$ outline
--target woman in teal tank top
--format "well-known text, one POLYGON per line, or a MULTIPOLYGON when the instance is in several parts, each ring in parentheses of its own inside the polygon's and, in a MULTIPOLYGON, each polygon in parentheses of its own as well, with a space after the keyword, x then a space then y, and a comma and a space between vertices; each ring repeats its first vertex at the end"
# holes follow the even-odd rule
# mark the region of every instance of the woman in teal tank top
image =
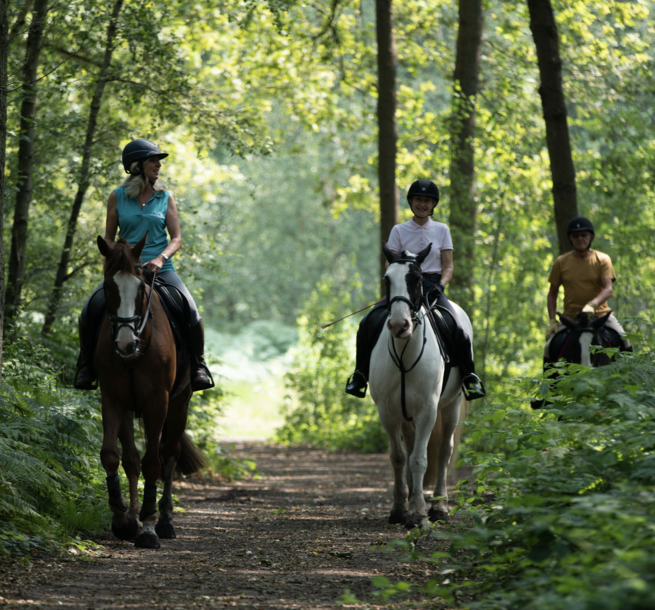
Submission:
MULTIPOLYGON (((105 239, 111 246, 114 242, 117 233, 129 243, 136 244, 148 231, 148 239, 141 256, 143 268, 152 273, 156 271, 163 281, 176 287, 185 297, 189 304, 189 329, 192 358, 196 365, 191 377, 193 391, 212 388, 214 385, 204 360, 204 328, 193 297, 175 271, 172 258, 182 245, 182 240, 176 204, 173 196, 159 180, 162 159, 168 156, 155 144, 147 140, 139 139, 128 144, 123 151, 123 165, 128 176, 120 187, 111 193, 108 200, 105 239)), ((102 284, 86 303, 80 316, 80 354, 74 386, 79 389, 91 389, 95 387, 96 376, 93 364, 96 330, 104 317, 104 289, 102 284)))

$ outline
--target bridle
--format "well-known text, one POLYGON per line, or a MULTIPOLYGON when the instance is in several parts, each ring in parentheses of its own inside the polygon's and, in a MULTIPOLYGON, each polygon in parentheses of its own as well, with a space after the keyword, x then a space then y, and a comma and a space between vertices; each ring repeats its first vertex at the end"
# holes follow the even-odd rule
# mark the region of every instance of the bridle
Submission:
MULTIPOLYGON (((148 295, 146 311, 142 314, 141 312, 133 316, 127 317, 122 317, 115 315, 109 314, 111 325, 112 338, 116 336, 123 327, 130 329, 139 341, 139 345, 144 330, 151 313, 151 302, 157 271, 154 271, 152 281, 150 287, 150 291, 148 295)), ((146 282, 141 278, 138 295, 138 300, 142 310, 144 297, 146 290, 146 282)), ((139 349, 138 346, 134 355, 138 355, 139 349)))
MULTIPOLYGON (((419 268, 419 289, 415 301, 413 302, 405 296, 399 295, 390 298, 390 282, 387 276, 385 274, 385 279, 387 303, 387 311, 390 316, 392 304, 396 302, 404 302, 409 306, 412 316, 412 323, 418 324, 422 323, 418 316, 423 302, 423 290, 422 275, 419 268)), ((412 263, 416 264, 416 260, 405 258, 399 258, 391 264, 402 263, 412 263)))
MULTIPOLYGON (((412 334, 405 344, 400 354, 397 353, 396 347, 391 334, 389 334, 389 342, 388 349, 391 359, 398 368, 401 375, 401 405, 403 417, 407 421, 411 421, 414 419, 407 416, 406 404, 405 375, 415 368, 422 358, 427 340, 426 332, 427 326, 419 316, 423 302, 423 292, 422 275, 419 268, 419 288, 416 300, 413 302, 406 297, 398 295, 390 299, 390 281, 385 274, 385 279, 387 298, 387 309, 390 316, 391 310, 391 305, 395 302, 403 302, 408 305, 412 314, 412 323, 415 325, 423 324, 423 340, 420 352, 413 364, 409 368, 405 367, 403 360, 404 354, 411 340, 414 335, 412 334)), ((396 259, 392 264, 397 263, 417 263, 412 259, 396 259)), ((427 314, 427 310, 422 317, 424 318, 427 314)))

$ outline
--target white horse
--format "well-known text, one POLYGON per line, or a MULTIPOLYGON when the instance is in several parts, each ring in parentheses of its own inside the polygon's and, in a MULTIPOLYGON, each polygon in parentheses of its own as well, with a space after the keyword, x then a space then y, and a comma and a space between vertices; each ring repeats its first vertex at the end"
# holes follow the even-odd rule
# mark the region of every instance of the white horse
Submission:
MULTIPOLYGON (((381 422, 389 438, 391 463, 394 471, 394 499, 389 523, 404 523, 407 527, 426 526, 428 517, 432 520, 446 520, 448 515, 447 471, 449 462, 459 435, 455 435, 461 409, 467 406, 463 393, 459 369, 453 366, 445 388, 443 384, 445 365, 437 339, 426 316, 426 308, 421 304, 422 284, 420 265, 430 252, 431 244, 417 255, 405 252, 399 255, 393 253, 385 244, 383 250, 390 264, 384 278, 388 286, 389 316, 372 354, 369 384, 371 395, 377 406, 381 422), (437 474, 434 502, 428 514, 423 494, 424 484, 433 484, 427 471, 437 474)), ((465 330, 472 339, 472 328, 469 318, 460 307, 453 303, 465 330)))

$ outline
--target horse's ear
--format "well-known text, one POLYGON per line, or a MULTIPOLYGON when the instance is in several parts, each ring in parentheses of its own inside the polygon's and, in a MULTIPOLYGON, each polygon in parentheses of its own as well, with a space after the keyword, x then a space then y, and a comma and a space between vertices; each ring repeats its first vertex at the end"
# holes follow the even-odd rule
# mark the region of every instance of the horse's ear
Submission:
POLYGON ((143 237, 131 250, 133 256, 135 261, 137 261, 140 259, 142 251, 147 241, 148 235, 147 231, 143 237))
POLYGON ((432 247, 432 243, 429 243, 427 247, 420 252, 418 254, 416 258, 416 263, 420 266, 425 259, 426 259, 430 252, 432 247))
POLYGON ((396 254, 388 247, 386 242, 383 242, 382 249, 383 247, 383 252, 389 264, 392 264, 398 257, 398 255, 396 254))
POLYGON ((106 258, 108 257, 111 251, 110 247, 109 246, 105 240, 99 235, 98 234, 97 241, 98 248, 101 254, 106 258))
POLYGON ((559 313, 557 314, 559 318, 561 323, 565 326, 570 329, 574 329, 578 326, 577 322, 567 317, 562 314, 559 313))
POLYGON ((601 328, 607 321, 612 312, 611 311, 606 314, 592 321, 592 327, 595 329, 601 328))

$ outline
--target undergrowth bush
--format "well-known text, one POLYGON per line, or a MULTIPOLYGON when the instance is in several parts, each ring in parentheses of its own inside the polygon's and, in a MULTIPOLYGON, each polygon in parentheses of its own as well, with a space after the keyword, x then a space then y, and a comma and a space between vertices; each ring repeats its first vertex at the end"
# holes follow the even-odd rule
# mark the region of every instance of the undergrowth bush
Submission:
POLYGON ((539 391, 553 403, 537 413, 529 410, 527 396, 533 383, 525 379, 511 384, 475 414, 468 423, 466 434, 473 440, 461 461, 475 467, 473 476, 459 485, 459 505, 455 510, 470 516, 471 525, 436 525, 427 535, 445 539, 447 551, 424 557, 414 549, 413 556, 437 563, 436 577, 425 585, 425 593, 457 607, 488 609, 515 608, 535 609, 634 610, 655 607, 655 426, 655 357, 651 354, 626 355, 607 367, 589 370, 577 365, 562 365, 566 376, 557 381, 547 378, 541 380, 539 391), (487 449, 470 449, 486 445, 487 449))
POLYGON ((276 441, 289 444, 305 443, 337 450, 347 450, 365 452, 385 452, 387 445, 387 437, 380 423, 375 405, 368 395, 364 400, 344 394, 346 379, 353 369, 355 339, 359 318, 352 317, 322 330, 321 325, 345 315, 358 308, 361 291, 358 285, 346 286, 347 290, 338 291, 332 282, 325 282, 320 284, 306 304, 299 320, 299 343, 290 369, 285 378, 288 398, 284 424, 277 432, 276 441))
POLYGON ((6 347, 4 355, 3 382, 0 386, 0 553, 19 554, 35 549, 52 548, 78 534, 84 535, 107 527, 109 516, 104 508, 106 503, 105 475, 99 463, 98 450, 101 434, 100 410, 98 396, 94 393, 84 393, 61 387, 56 374, 45 372, 36 364, 48 359, 41 348, 18 342, 6 347))
MULTIPOLYGON (((60 372, 54 364, 58 361, 50 350, 23 340, 5 346, 3 368, 3 379, 0 385, 0 554, 20 555, 37 550, 52 550, 69 543, 82 544, 79 537, 86 537, 109 527, 111 515, 107 502, 106 479, 99 457, 102 435, 100 392, 82 392, 62 385, 60 372)), ((222 392, 217 389, 194 396, 191 406, 187 430, 210 461, 210 474, 217 474, 231 480, 252 472, 255 464, 248 460, 239 460, 218 445, 217 420, 222 408, 222 392)), ((139 436, 141 430, 135 425, 135 431, 139 436)))

